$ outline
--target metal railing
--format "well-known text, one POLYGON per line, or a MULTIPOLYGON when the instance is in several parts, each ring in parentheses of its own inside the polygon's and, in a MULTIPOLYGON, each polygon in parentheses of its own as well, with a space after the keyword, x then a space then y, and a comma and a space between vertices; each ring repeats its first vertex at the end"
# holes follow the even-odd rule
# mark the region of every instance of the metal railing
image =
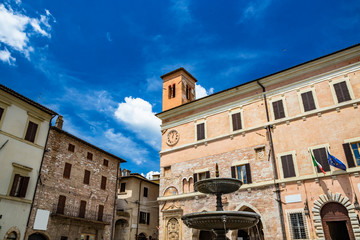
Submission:
POLYGON ((113 216, 110 214, 105 214, 99 215, 99 211, 93 211, 86 209, 85 208, 85 212, 83 216, 81 216, 80 210, 80 206, 66 205, 65 205, 64 209, 58 208, 59 207, 55 204, 54 204, 51 211, 52 215, 56 215, 66 217, 77 218, 81 218, 85 220, 94 221, 106 222, 107 223, 111 222, 113 216))

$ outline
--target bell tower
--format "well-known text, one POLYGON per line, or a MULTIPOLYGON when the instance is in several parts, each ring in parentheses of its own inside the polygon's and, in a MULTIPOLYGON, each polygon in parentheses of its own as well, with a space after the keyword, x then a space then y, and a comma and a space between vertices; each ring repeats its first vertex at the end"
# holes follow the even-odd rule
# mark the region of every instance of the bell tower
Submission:
POLYGON ((195 100, 196 97, 195 92, 195 84, 197 81, 191 74, 182 67, 161 76, 163 80, 163 104, 162 111, 165 111, 195 100))

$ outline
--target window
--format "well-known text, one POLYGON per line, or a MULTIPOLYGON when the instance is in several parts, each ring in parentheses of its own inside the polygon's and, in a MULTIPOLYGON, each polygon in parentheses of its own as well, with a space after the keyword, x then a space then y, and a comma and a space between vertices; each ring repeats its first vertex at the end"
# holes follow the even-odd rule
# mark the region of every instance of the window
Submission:
POLYGON ((242 181, 244 185, 245 184, 248 184, 252 183, 251 175, 250 164, 245 164, 236 166, 232 166, 231 169, 232 178, 236 178, 242 181))
POLYGON ((36 135, 38 127, 38 124, 35 123, 31 121, 29 121, 28 124, 26 133, 25 138, 25 140, 32 142, 36 141, 35 140, 36 135))
POLYGON ((344 81, 337 83, 333 84, 333 85, 338 102, 339 103, 344 102, 350 100, 351 100, 351 98, 347 85, 346 81, 344 81))
POLYGON ((298 213, 291 213, 287 216, 289 216, 289 220, 291 231, 292 239, 307 239, 306 228, 305 229, 304 217, 302 213, 300 212, 298 213))
POLYGON ((87 152, 87 159, 89 160, 93 160, 93 154, 89 152, 87 152))
POLYGON ((294 166, 293 155, 291 154, 287 154, 289 155, 284 155, 280 157, 282 169, 283 171, 283 176, 284 178, 295 177, 296 175, 294 166))
MULTIPOLYGON (((325 147, 321 147, 323 148, 312 149, 314 158, 315 156, 316 161, 320 163, 324 171, 330 171, 330 166, 328 160, 326 149, 325 147)), ((321 171, 319 167, 317 167, 317 172, 320 173, 321 173, 321 171)))
POLYGON ((72 164, 68 163, 65 163, 64 171, 63 173, 63 177, 69 179, 70 177, 72 164))
POLYGON ((143 195, 144 197, 148 197, 148 188, 146 187, 144 187, 144 191, 143 195))
POLYGON ((62 195, 60 195, 58 200, 58 204, 56 213, 60 214, 64 214, 65 205, 66 199, 66 197, 62 195))
POLYGON ((6 239, 9 240, 16 240, 17 238, 17 233, 13 231, 14 232, 9 233, 6 239))
POLYGON ((82 218, 86 217, 85 216, 86 208, 86 201, 83 201, 83 199, 80 203, 79 213, 79 217, 82 218))
POLYGON ((103 165, 107 167, 108 167, 109 161, 106 159, 103 160, 103 165))
POLYGON ((193 175, 194 179, 194 185, 198 180, 202 180, 205 179, 210 178, 210 171, 206 171, 202 172, 196 173, 193 175))
POLYGON ((272 102, 273 111, 274 115, 274 118, 275 120, 280 119, 285 117, 285 112, 282 98, 281 100, 276 101, 272 102))
POLYGON ((360 142, 356 142, 352 143, 347 143, 343 144, 343 146, 347 162, 348 167, 350 168, 358 166, 360 166, 360 142))
POLYGON ((205 139, 205 123, 201 123, 196 125, 197 135, 197 140, 201 140, 205 139))
POLYGON ((231 115, 232 119, 232 130, 234 131, 242 129, 241 114, 240 112, 236 113, 235 113, 231 115))
POLYGON ((309 111, 316 109, 315 101, 314 100, 313 93, 312 91, 309 91, 301 93, 301 98, 304 110, 304 112, 309 111))
POLYGON ((0 121, 1 121, 3 113, 4 113, 4 108, 1 108, 0 106, 0 121))
POLYGON ((103 176, 102 175, 101 184, 101 189, 104 190, 106 189, 106 184, 107 178, 103 176))
POLYGON ((173 85, 169 85, 168 92, 168 98, 170 99, 171 98, 175 98, 175 84, 171 84, 173 85))
POLYGON ((190 100, 190 88, 187 84, 186 86, 186 99, 189 100, 190 100))
POLYGON ((88 185, 90 181, 90 171, 86 170, 85 169, 84 175, 84 179, 83 183, 88 185))
POLYGON ((104 205, 99 205, 98 211, 98 215, 97 219, 98 221, 102 221, 103 219, 103 217, 104 205))
POLYGON ((71 144, 69 144, 68 147, 68 151, 73 152, 74 152, 75 148, 75 145, 71 144))
POLYGON ((10 193, 10 196, 16 197, 25 198, 29 181, 30 177, 23 176, 19 174, 15 174, 14 177, 10 193))
POLYGON ((121 183, 120 186, 120 192, 125 192, 126 188, 126 183, 121 183))
POLYGON ((139 221, 140 224, 145 224, 149 225, 150 223, 150 213, 140 212, 140 216, 139 221))

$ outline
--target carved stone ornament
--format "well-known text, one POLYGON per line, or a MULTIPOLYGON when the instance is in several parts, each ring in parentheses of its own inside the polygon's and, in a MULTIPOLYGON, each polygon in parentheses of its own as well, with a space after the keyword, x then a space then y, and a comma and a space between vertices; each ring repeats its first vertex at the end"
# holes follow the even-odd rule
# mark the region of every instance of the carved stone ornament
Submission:
POLYGON ((167 239, 172 240, 179 240, 179 223, 177 219, 175 218, 173 218, 169 220, 167 226, 167 239))
POLYGON ((179 140, 180 136, 177 130, 173 129, 174 130, 169 131, 167 135, 167 139, 166 143, 170 146, 172 146, 176 144, 179 140))

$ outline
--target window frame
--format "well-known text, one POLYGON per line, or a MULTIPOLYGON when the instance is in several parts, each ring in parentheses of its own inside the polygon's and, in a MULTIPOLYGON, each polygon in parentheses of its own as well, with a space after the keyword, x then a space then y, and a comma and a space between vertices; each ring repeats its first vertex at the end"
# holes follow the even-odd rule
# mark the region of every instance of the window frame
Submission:
POLYGON ((288 113, 287 108, 286 99, 284 95, 281 95, 283 96, 273 97, 269 98, 269 102, 271 114, 271 117, 272 121, 280 121, 285 119, 288 118, 288 113), (283 105, 284 111, 285 116, 283 118, 275 119, 275 115, 273 106, 273 102, 277 102, 278 101, 281 100, 283 105))
POLYGON ((301 113, 305 113, 317 110, 320 108, 319 105, 316 93, 316 90, 314 86, 313 85, 309 88, 305 88, 297 91, 298 99, 300 105, 301 113), (313 100, 314 98, 315 109, 310 110, 305 112, 304 105, 301 94, 305 93, 307 92, 312 92, 313 100))
POLYGON ((198 142, 203 141, 207 139, 207 122, 206 118, 198 120, 195 120, 194 124, 195 128, 195 142, 198 142), (199 140, 198 141, 197 134, 197 125, 201 124, 203 123, 204 125, 204 138, 199 140))
POLYGON ((329 83, 332 96, 335 104, 339 104, 338 100, 334 86, 334 84, 336 84, 345 81, 351 99, 340 103, 344 103, 352 100, 355 99, 355 95, 354 95, 352 87, 350 83, 350 78, 348 77, 344 77, 334 80, 329 80, 329 83))
POLYGON ((236 109, 229 110, 229 119, 230 131, 231 133, 240 131, 244 129, 245 128, 244 124, 243 109, 244 108, 240 107, 238 108, 234 108, 236 109), (232 115, 234 114, 238 114, 236 113, 240 113, 241 128, 236 130, 233 130, 233 126, 232 115))
POLYGON ((8 187, 7 196, 26 199, 26 197, 27 191, 24 197, 15 196, 11 196, 11 192, 14 182, 16 173, 22 177, 28 177, 29 179, 27 189, 28 190, 30 184, 31 176, 30 178, 30 173, 33 169, 29 167, 15 163, 12 163, 13 169, 10 182, 8 187))
POLYGON ((107 177, 103 176, 101 176, 101 180, 100 187, 101 190, 106 190, 107 181, 107 177))
POLYGON ((0 119, 0 130, 2 129, 2 125, 4 121, 7 111, 7 109, 11 104, 6 102, 1 99, 0 100, 0 107, 4 109, 4 110, 0 119))
POLYGON ((357 138, 347 139, 346 140, 345 138, 343 146, 345 144, 349 144, 350 151, 352 155, 352 159, 355 165, 354 167, 350 167, 348 161, 346 154, 344 152, 345 156, 345 159, 347 164, 347 168, 355 168, 360 167, 360 164, 357 164, 355 155, 353 150, 351 144, 358 144, 359 148, 359 154, 360 152, 360 137, 355 137, 357 138))
POLYGON ((68 179, 70 179, 71 175, 72 164, 67 162, 66 161, 64 165, 63 178, 68 179), (65 170, 69 169, 68 172, 65 170), (67 165, 68 167, 68 168, 66 167, 67 165))
POLYGON ((108 167, 109 167, 109 160, 107 159, 103 159, 103 166, 108 167))
POLYGON ((280 179, 291 179, 296 178, 300 176, 299 173, 297 161, 296 156, 296 151, 294 150, 292 151, 290 151, 277 154, 277 158, 280 175, 280 179), (292 159, 295 173, 295 176, 291 177, 284 177, 284 171, 283 169, 281 157, 283 156, 287 156, 288 155, 292 155, 292 159))
POLYGON ((305 214, 303 209, 294 209, 290 210, 287 210, 286 213, 286 217, 288 225, 288 229, 290 238, 292 240, 305 239, 303 240, 309 239, 309 230, 308 225, 307 218, 305 214), (305 238, 294 238, 293 232, 294 232, 292 227, 291 218, 290 214, 301 214, 303 219, 304 226, 305 238))
MULTIPOLYGON (((325 143, 325 144, 318 145, 309 147, 308 149, 309 155, 309 159, 313 168, 314 174, 321 175, 321 176, 325 176, 325 174, 320 171, 321 172, 317 172, 317 167, 314 166, 313 161, 311 155, 312 154, 314 157, 315 159, 315 156, 313 150, 323 148, 328 152, 330 152, 329 149, 330 148, 329 143, 325 143), (311 154, 309 153, 311 152, 311 154)), ((330 171, 327 172, 330 172, 332 175, 332 173, 337 170, 334 170, 334 167, 329 164, 330 171)), ((339 171, 343 171, 341 170, 339 169, 339 171)), ((323 170, 326 172, 328 171, 323 170)))
POLYGON ((139 224, 146 224, 147 222, 148 213, 146 212, 144 212, 140 211, 138 223, 139 221, 139 224), (145 215, 145 219, 144 217, 145 215))
POLYGON ((88 185, 90 185, 91 171, 90 171, 86 169, 84 171, 84 175, 83 184, 88 185), (87 174, 88 172, 88 176, 87 174))
POLYGON ((69 152, 73 152, 74 154, 75 150, 75 145, 71 143, 69 143, 68 146, 68 150, 69 152), (71 151, 71 149, 72 149, 72 150, 71 151))
POLYGON ((121 193, 125 193, 126 191, 126 182, 122 182, 121 181, 120 186, 119 192, 121 193), (123 192, 122 190, 123 188, 123 192))
POLYGON ((148 197, 148 193, 149 191, 148 187, 144 187, 143 193, 143 197, 149 198, 148 197))
POLYGON ((27 142, 34 144, 37 144, 37 141, 39 133, 41 126, 41 121, 31 116, 28 116, 27 122, 25 126, 25 129, 23 135, 23 139, 27 142), (34 138, 34 141, 32 142, 26 139, 25 139, 28 129, 30 121, 31 122, 32 122, 38 125, 34 138))
POLYGON ((88 151, 87 152, 87 157, 86 155, 87 160, 93 161, 91 160, 93 160, 94 154, 88 151))

